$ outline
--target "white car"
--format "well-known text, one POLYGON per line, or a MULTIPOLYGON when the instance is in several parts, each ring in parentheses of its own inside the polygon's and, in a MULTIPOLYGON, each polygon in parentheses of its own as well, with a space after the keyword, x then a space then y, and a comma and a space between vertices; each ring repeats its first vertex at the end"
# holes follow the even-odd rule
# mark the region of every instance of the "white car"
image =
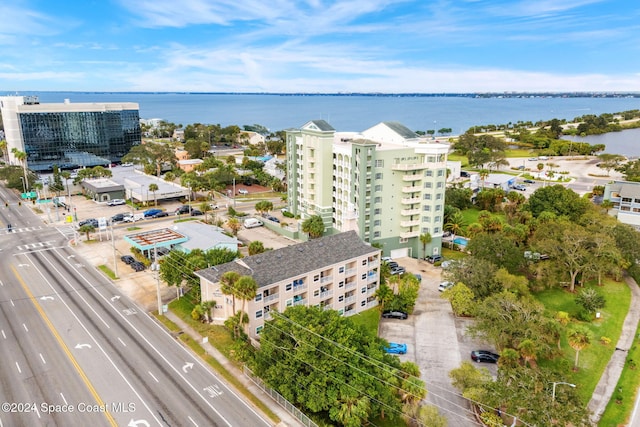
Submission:
POLYGON ((125 200, 123 199, 113 199, 107 202, 108 207, 109 206, 117 206, 126 204, 125 200))
POLYGON ((239 189, 238 192, 238 194, 246 195, 249 194, 248 190, 244 189, 239 189))
POLYGON ((453 282, 446 281, 439 283, 438 291, 441 292, 442 292, 452 287, 453 286, 453 282))

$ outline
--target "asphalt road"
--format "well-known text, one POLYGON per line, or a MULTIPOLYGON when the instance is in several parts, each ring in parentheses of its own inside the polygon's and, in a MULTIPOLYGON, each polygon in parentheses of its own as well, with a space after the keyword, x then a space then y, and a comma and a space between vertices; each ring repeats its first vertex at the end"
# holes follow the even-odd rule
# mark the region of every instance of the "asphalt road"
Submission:
POLYGON ((176 426, 251 426, 270 425, 159 325, 84 260, 67 242, 73 231, 69 226, 45 228, 29 207, 19 206, 4 188, 0 192, 4 200, 11 200, 9 207, 0 207, 0 340, 0 354, 3 362, 0 366, 0 400, 3 405, 0 414, 0 426, 69 425, 176 426), (5 225, 10 222, 14 232, 8 233, 5 225))

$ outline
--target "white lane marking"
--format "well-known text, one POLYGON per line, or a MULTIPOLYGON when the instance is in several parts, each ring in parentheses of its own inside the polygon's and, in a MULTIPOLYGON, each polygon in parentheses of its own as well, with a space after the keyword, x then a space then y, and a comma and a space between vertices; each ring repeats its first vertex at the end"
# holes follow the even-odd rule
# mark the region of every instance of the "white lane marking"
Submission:
POLYGON ((46 365, 46 361, 41 352, 40 355, 39 353, 41 359, 44 365, 45 363, 46 365))
POLYGON ((10 302, 13 307, 15 307, 15 305, 12 299, 10 299, 10 302))
POLYGON ((149 375, 158 383, 159 383, 158 379, 149 371, 148 370, 149 375))
POLYGON ((6 335, 3 329, 1 332, 4 339, 7 339, 6 335))
MULTIPOLYGON (((93 334, 91 334, 85 324, 80 319, 74 311, 70 308, 68 304, 61 296, 48 279, 39 268, 35 267, 45 283, 49 286, 52 291, 52 293, 58 296, 60 300, 82 328, 91 338, 115 370, 120 375, 124 382, 125 382, 158 424, 162 424, 160 419, 155 414, 146 402, 109 355, 103 347, 102 347, 93 334)), ((45 257, 46 261, 59 273, 59 271, 48 258, 45 257)), ((65 280, 70 287, 71 283, 65 278, 65 280)), ((60 254, 56 252, 59 257, 60 254)), ((64 277, 61 274, 60 277, 64 277)))
POLYGON ((15 362, 18 372, 20 373, 22 372, 20 367, 17 361, 15 362))
POLYGON ((126 343, 120 338, 118 336, 118 340, 120 341, 122 345, 126 347, 126 343))
POLYGON ((62 393, 62 391, 60 394, 63 401, 66 406, 68 403, 65 397, 62 393))
POLYGON ((25 323, 23 323, 23 326, 26 332, 29 332, 29 330, 25 323))
POLYGON ((195 426, 197 427, 198 425, 189 415, 188 418, 194 425, 195 426))

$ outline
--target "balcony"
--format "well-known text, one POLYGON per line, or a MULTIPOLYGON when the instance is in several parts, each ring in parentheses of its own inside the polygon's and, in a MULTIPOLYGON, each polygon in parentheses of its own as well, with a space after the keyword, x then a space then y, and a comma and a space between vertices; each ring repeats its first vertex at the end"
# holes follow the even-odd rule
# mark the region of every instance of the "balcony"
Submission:
POLYGON ((293 302, 294 307, 295 306, 302 305, 306 305, 307 300, 303 298, 293 302))
POLYGON ((377 281, 378 277, 378 275, 376 274, 372 274, 367 277, 367 282, 369 283, 375 281, 377 281))
POLYGON ((400 237, 408 239, 409 238, 417 237, 420 235, 420 231, 418 230, 414 231, 412 231, 404 232, 400 233, 400 237))
POLYGON ((378 306, 379 304, 377 300, 374 300, 367 303, 367 308, 370 308, 378 306))
POLYGON ((267 302, 275 300, 279 298, 279 294, 278 293, 274 293, 276 294, 273 294, 266 296, 263 297, 263 302, 267 302))
POLYGON ((295 293, 300 291, 303 290, 307 289, 307 285, 303 283, 304 284, 294 285, 293 288, 293 292, 295 293))
POLYGON ((406 227, 419 226, 420 224, 420 220, 411 220, 407 221, 400 221, 400 226, 402 227, 406 227))
POLYGON ((426 169, 427 165, 423 163, 414 164, 396 163, 391 166, 391 169, 397 171, 410 171, 421 170, 426 169))
POLYGON ((323 283, 324 283, 328 282, 333 281, 333 276, 329 275, 331 276, 325 276, 320 278, 320 282, 323 283))
POLYGON ((408 216, 419 215, 421 211, 419 210, 421 209, 404 209, 400 211, 400 214, 403 216, 408 216))
POLYGON ((402 187, 401 191, 404 193, 412 193, 421 192, 422 188, 419 186, 405 186, 407 187, 402 187))
POLYGON ((414 197, 412 198, 402 198, 401 201, 402 204, 406 204, 410 205, 420 203, 421 200, 420 197, 414 197))
POLYGON ((402 178, 403 181, 407 182, 418 181, 422 179, 422 176, 417 174, 413 174, 411 175, 404 175, 402 178))
POLYGON ((367 290, 367 295, 375 294, 376 290, 377 290, 377 286, 369 288, 367 290))
POLYGON ((321 292, 319 296, 320 298, 324 298, 332 296, 333 292, 332 290, 326 290, 328 291, 321 292))
POLYGON ((349 276, 353 275, 357 273, 357 269, 355 268, 350 268, 345 271, 345 275, 348 276, 349 276))

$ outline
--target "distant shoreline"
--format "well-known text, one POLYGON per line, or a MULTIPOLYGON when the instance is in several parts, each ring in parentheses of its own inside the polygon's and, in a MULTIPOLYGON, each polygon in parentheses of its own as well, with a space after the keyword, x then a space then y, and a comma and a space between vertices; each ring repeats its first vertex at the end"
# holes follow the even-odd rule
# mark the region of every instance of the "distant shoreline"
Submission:
POLYGON ((13 95, 22 95, 36 93, 44 93, 99 94, 133 94, 156 95, 247 95, 255 96, 257 95, 274 96, 338 96, 397 97, 447 97, 458 98, 462 97, 469 98, 640 98, 640 92, 521 92, 494 92, 448 93, 394 93, 372 92, 320 92, 316 93, 308 92, 222 92, 160 91, 0 91, 8 96, 13 95))

